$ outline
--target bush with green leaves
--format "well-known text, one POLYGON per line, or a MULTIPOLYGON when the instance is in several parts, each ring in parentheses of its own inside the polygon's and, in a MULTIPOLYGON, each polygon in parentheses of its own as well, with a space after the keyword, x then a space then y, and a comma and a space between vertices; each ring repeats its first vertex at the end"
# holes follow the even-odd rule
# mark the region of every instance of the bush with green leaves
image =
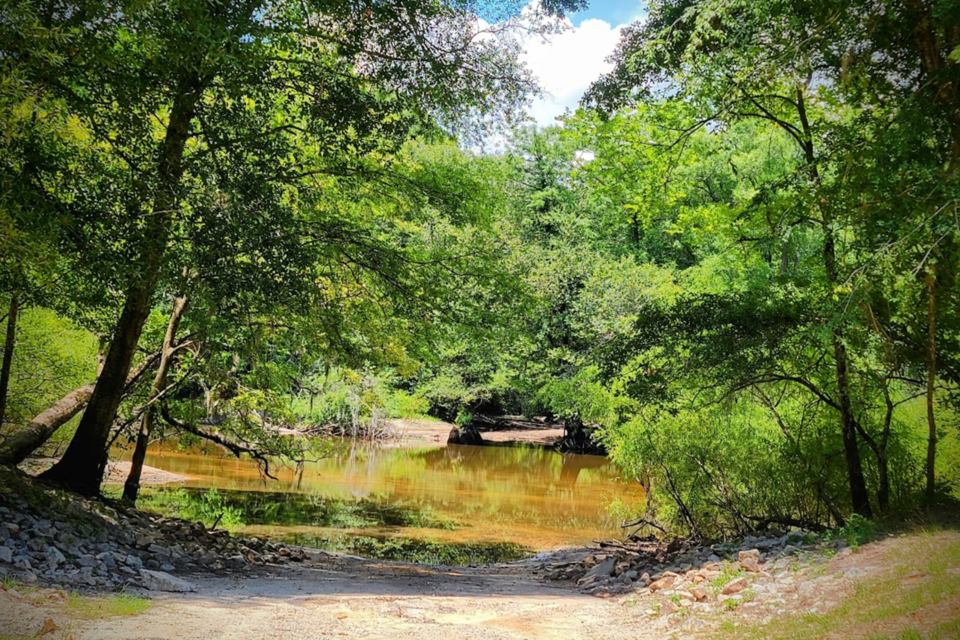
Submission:
MULTIPOLYGON (((96 376, 98 344, 97 337, 48 309, 34 307, 23 310, 19 319, 13 356, 6 422, 20 424, 28 421, 67 393, 94 380, 96 376)), ((0 341, 5 338, 0 331, 0 341)))

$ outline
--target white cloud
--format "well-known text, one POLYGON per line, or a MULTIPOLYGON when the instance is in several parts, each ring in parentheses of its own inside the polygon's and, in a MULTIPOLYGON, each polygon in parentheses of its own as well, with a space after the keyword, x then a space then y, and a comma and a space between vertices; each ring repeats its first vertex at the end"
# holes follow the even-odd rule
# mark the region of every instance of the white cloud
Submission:
POLYGON ((550 37, 549 42, 538 38, 529 38, 525 43, 526 51, 522 58, 537 77, 546 95, 536 100, 531 109, 531 115, 540 126, 555 124, 555 119, 568 109, 575 110, 582 95, 593 81, 613 67, 605 61, 613 51, 626 24, 614 26, 600 19, 586 19, 577 27, 570 25, 567 31, 550 37))

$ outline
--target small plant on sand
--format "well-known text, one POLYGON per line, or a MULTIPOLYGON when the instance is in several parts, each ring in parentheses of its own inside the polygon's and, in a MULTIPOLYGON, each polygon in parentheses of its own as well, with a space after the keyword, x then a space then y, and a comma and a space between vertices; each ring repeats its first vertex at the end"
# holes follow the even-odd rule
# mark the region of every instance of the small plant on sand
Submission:
POLYGON ((841 528, 840 533, 850 547, 856 549, 865 544, 873 540, 877 534, 876 526, 874 522, 857 514, 853 514, 843 528, 841 528))
POLYGON ((828 542, 835 540, 843 540, 850 548, 855 550, 864 544, 872 541, 876 538, 877 532, 876 524, 872 521, 857 514, 853 514, 844 526, 838 529, 829 531, 824 535, 824 540, 828 542))
POLYGON ((122 592, 104 597, 92 597, 80 595, 76 592, 72 592, 67 599, 66 606, 67 610, 82 619, 96 619, 137 615, 146 611, 152 606, 151 600, 122 592))
POLYGON ((740 604, 740 600, 733 598, 724 601, 722 607, 723 605, 724 610, 728 611, 732 611, 736 609, 740 604))
POLYGON ((745 574, 742 569, 734 569, 730 563, 725 562, 719 575, 709 582, 709 588, 715 597, 730 581, 745 574))

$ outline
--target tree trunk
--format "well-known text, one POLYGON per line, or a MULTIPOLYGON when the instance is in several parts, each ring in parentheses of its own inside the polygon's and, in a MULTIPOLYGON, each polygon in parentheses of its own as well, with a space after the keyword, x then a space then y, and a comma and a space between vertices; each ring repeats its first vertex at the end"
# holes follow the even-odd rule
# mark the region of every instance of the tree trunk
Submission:
POLYGON ((890 486, 889 481, 889 462, 887 456, 887 446, 890 438, 892 421, 895 406, 890 397, 888 383, 884 380, 883 389, 886 408, 883 431, 876 451, 879 474, 879 485, 877 496, 880 513, 887 513, 889 509, 890 486))
POLYGON ((84 407, 94 391, 94 384, 87 384, 69 393, 52 406, 36 416, 29 423, 6 438, 0 446, 0 464, 17 465, 50 438, 55 431, 73 417, 84 407))
POLYGON ((154 382, 147 401, 148 405, 143 414, 134 451, 131 462, 131 468, 124 487, 123 499, 135 504, 138 496, 142 471, 156 410, 153 404, 166 387, 169 369, 175 352, 174 343, 180 322, 188 300, 185 294, 175 299, 171 317, 162 346, 160 360, 154 382))
MULTIPOLYGON (((841 416, 841 432, 852 505, 855 512, 865 517, 871 517, 872 513, 857 440, 855 418, 851 408, 848 359, 841 327, 832 330, 832 345, 835 361, 838 403, 841 416)), ((828 286, 832 292, 839 281, 832 213, 828 202, 821 198, 820 203, 822 232, 824 236, 823 257, 828 286)), ((804 86, 797 86, 797 106, 804 139, 801 145, 807 166, 818 192, 821 191, 822 182, 817 166, 812 134, 805 107, 804 86)))
POLYGON ((851 500, 854 511, 858 514, 865 517, 872 517, 872 512, 860 455, 850 398, 849 387, 849 377, 846 350, 843 344, 841 331, 838 329, 833 331, 833 343, 837 375, 838 397, 841 415, 841 432, 851 494, 851 500))
POLYGON ((7 322, 6 339, 4 346, 2 365, 0 369, 0 429, 2 429, 5 419, 10 376, 15 345, 16 333, 19 309, 19 294, 15 290, 11 295, 11 300, 7 322))
MULTIPOLYGON (((0 464, 18 464, 43 444, 62 426, 81 410, 88 402, 95 388, 95 384, 91 383, 78 388, 66 395, 49 408, 39 414, 29 423, 5 439, 0 447, 0 464)), ((142 361, 135 371, 127 378, 124 393, 128 393, 143 372, 147 370, 156 359, 158 354, 154 354, 142 361)))
POLYGON ((908 0, 905 4, 907 11, 906 19, 913 25, 913 38, 927 90, 932 96, 934 101, 944 104, 947 108, 952 144, 951 156, 947 169, 948 174, 954 173, 960 160, 960 92, 956 82, 952 81, 950 72, 943 70, 950 65, 950 60, 944 58, 940 51, 954 52, 958 44, 957 40, 958 30, 946 31, 947 42, 940 41, 934 26, 937 19, 934 14, 934 4, 928 0, 908 0))
POLYGON ((928 302, 928 330, 926 350, 927 360, 927 374, 926 405, 928 428, 928 439, 926 473, 926 494, 928 498, 933 498, 935 494, 935 466, 937 435, 934 409, 935 403, 936 358, 935 341, 935 302, 936 280, 935 266, 930 265, 925 278, 928 302))
POLYGON ((890 493, 889 474, 889 463, 884 453, 878 457, 879 487, 877 493, 877 498, 879 509, 881 514, 889 512, 889 497, 890 493))
MULTIPOLYGON (((851 404, 849 377, 848 358, 841 328, 837 327, 832 331, 832 346, 834 354, 837 386, 837 396, 841 420, 841 432, 852 506, 856 513, 865 517, 873 517, 857 439, 855 420, 851 404)), ((838 283, 838 271, 836 265, 835 242, 832 227, 832 219, 824 209, 822 228, 824 236, 824 261, 829 285, 831 289, 838 283)))
POLYGON ((108 457, 107 441, 122 398, 124 385, 145 322, 148 316, 161 269, 173 213, 178 206, 180 182, 183 174, 182 160, 199 94, 199 78, 193 77, 185 80, 174 101, 157 169, 160 185, 143 233, 144 243, 138 261, 138 269, 131 279, 123 309, 93 394, 75 435, 61 460, 41 476, 83 495, 96 495, 99 491, 108 457))

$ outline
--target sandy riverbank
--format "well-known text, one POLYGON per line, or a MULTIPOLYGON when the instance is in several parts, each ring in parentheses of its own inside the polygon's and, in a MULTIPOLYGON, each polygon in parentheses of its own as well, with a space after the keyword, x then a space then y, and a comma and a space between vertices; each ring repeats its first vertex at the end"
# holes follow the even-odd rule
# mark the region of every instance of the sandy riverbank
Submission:
MULTIPOLYGON (((455 428, 454 424, 438 420, 406 419, 389 420, 391 429, 397 434, 397 445, 402 446, 422 446, 426 444, 446 444, 451 430, 455 428)), ((532 423, 528 427, 493 431, 489 430, 481 430, 481 434, 485 442, 500 444, 526 444, 551 446, 563 437, 564 429, 555 425, 537 425, 532 423)))
MULTIPOLYGON (((163 485, 190 480, 191 476, 175 473, 144 464, 141 476, 141 485, 163 485)), ((125 482, 129 474, 131 463, 127 461, 112 460, 108 462, 104 481, 109 484, 121 484, 125 482)), ((20 468, 32 476, 43 472, 54 464, 57 458, 31 458, 21 463, 20 468)))

